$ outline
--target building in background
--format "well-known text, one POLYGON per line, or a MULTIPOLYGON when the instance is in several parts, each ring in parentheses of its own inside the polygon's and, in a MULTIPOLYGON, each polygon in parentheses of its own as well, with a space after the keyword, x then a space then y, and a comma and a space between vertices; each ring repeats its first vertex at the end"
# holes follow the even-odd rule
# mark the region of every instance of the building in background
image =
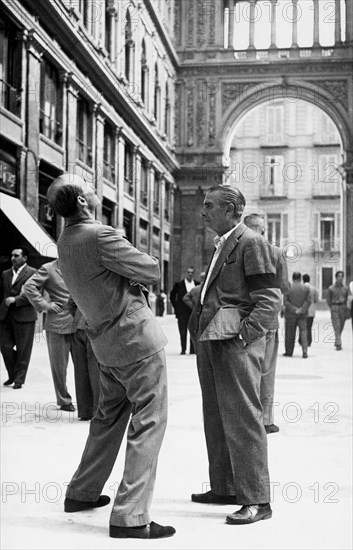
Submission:
MULTIPOLYGON (((177 58, 166 28, 172 26, 173 11, 171 2, 95 0, 2 0, 0 5, 0 191, 1 225, 0 257, 5 261, 13 243, 29 236, 18 232, 23 205, 53 239, 58 237, 62 227, 47 203, 46 194, 49 184, 63 171, 78 173, 94 184, 102 204, 97 216, 102 222, 123 229, 128 239, 141 250, 158 257, 161 264, 163 287, 169 288, 171 264, 171 237, 173 218, 174 177, 178 164, 173 148, 174 136, 174 84, 177 66, 177 58), (3 207, 10 199, 17 208, 7 209, 3 207)), ((43 255, 44 236, 39 244, 31 240, 30 245, 43 255)))

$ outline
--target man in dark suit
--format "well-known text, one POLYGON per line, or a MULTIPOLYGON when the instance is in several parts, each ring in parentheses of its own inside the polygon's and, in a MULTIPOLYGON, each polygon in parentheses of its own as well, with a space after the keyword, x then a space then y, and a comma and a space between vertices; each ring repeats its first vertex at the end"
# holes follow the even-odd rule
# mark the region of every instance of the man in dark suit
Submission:
MULTIPOLYGON (((194 280, 194 267, 189 267, 186 272, 186 277, 182 280, 176 283, 175 284, 170 294, 170 299, 174 309, 177 318, 181 344, 181 353, 183 356, 186 352, 187 342, 187 329, 191 311, 190 307, 183 301, 183 297, 193 288, 199 284, 199 282, 194 280)), ((190 339, 190 353, 193 354, 194 350, 192 339, 190 339)))
POLYGON ((296 332, 297 326, 299 329, 299 341, 302 348, 302 357, 307 358, 308 341, 307 336, 307 323, 308 311, 311 301, 310 288, 307 286, 301 283, 301 274, 298 272, 294 272, 292 276, 293 283, 288 293, 284 297, 285 334, 285 351, 284 356, 292 356, 295 344, 296 332))
POLYGON ((197 341, 197 362, 203 401, 204 426, 208 453, 211 490, 205 493, 192 495, 193 502, 241 505, 241 509, 226 517, 229 524, 248 524, 271 517, 270 496, 270 484, 267 459, 267 444, 266 433, 262 420, 262 409, 260 397, 260 383, 266 343, 266 335, 280 309, 280 296, 272 247, 264 239, 242 223, 241 218, 246 199, 237 188, 227 185, 219 185, 210 188, 205 197, 201 214, 207 225, 217 233, 215 240, 216 248, 206 275, 200 297, 193 310, 188 327, 197 341))
POLYGON ((3 385, 8 386, 14 383, 13 389, 20 389, 25 381, 32 350, 35 331, 35 324, 37 317, 36 311, 25 296, 20 293, 23 285, 37 270, 27 265, 28 251, 22 247, 12 250, 11 256, 12 268, 2 273, 2 280, 0 314, 0 343, 1 351, 8 374, 8 379, 3 385))
POLYGON ((91 422, 89 434, 80 464, 68 486, 64 506, 66 512, 74 512, 107 505, 111 499, 101 492, 112 470, 127 427, 127 442, 124 475, 116 495, 110 521, 110 536, 114 538, 159 538, 171 536, 176 532, 173 527, 159 525, 150 521, 149 512, 155 481, 158 456, 167 421, 167 383, 164 347, 167 341, 147 302, 148 292, 144 285, 155 284, 160 278, 158 260, 137 250, 112 227, 101 224, 95 220, 95 210, 100 203, 93 187, 77 175, 64 174, 52 183, 48 191, 48 199, 55 212, 66 219, 66 226, 58 242, 60 269, 70 295, 84 316, 87 334, 100 367, 100 397, 97 411, 91 422))

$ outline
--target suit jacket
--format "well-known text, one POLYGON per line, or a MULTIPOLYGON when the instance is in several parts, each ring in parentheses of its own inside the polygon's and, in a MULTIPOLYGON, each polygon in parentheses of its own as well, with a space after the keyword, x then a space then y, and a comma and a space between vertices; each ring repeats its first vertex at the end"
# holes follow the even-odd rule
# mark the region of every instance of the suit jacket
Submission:
POLYGON ((183 298, 183 302, 189 307, 191 314, 191 311, 195 305, 200 296, 202 287, 201 284, 199 284, 193 288, 187 293, 185 294, 183 298))
POLYGON ((227 240, 222 249, 211 274, 202 305, 199 298, 192 313, 189 324, 190 331, 195 338, 198 333, 200 341, 230 339, 240 334, 244 341, 248 344, 261 337, 267 332, 280 309, 280 292, 277 280, 273 247, 260 236, 241 222, 227 240))
POLYGON ((1 302, 0 307, 0 321, 5 319, 6 316, 9 315, 18 322, 34 322, 37 318, 37 314, 35 310, 28 300, 25 295, 21 294, 21 290, 24 283, 35 273, 36 269, 26 265, 22 270, 13 286, 12 281, 13 274, 12 269, 5 270, 2 274, 2 283, 0 293, 0 298, 1 302), (15 303, 8 306, 4 303, 7 297, 15 297, 15 303))
MULTIPOLYGON (((282 294, 286 294, 290 289, 290 284, 288 278, 288 273, 287 264, 284 258, 282 250, 278 246, 272 245, 273 249, 276 271, 277 282, 282 294)), ((276 331, 279 327, 278 315, 277 317, 276 315, 270 328, 271 329, 276 331)))
POLYGON ((308 311, 311 301, 310 288, 302 283, 293 283, 288 293, 284 297, 285 314, 285 318, 289 319, 295 317, 308 317, 308 311))
MULTIPOLYGON (((191 312, 189 306, 184 302, 183 298, 187 292, 185 283, 185 279, 176 283, 175 284, 170 294, 170 299, 174 309, 177 318, 183 318, 187 320, 190 316, 191 312)), ((199 285, 200 282, 194 281, 195 285, 199 285)))
POLYGON ((87 220, 70 226, 66 226, 58 242, 59 262, 63 277, 70 294, 85 318, 86 324, 86 331, 97 359, 101 364, 113 367, 127 365, 152 355, 163 349, 167 341, 159 324, 148 305, 146 296, 141 285, 156 283, 160 277, 158 260, 137 250, 111 227, 99 224, 93 220, 87 220), (129 279, 141 284, 137 286, 129 285, 129 279))
POLYGON ((67 304, 70 296, 64 281, 58 263, 58 259, 45 264, 26 281, 22 291, 38 312, 46 311, 44 325, 45 330, 57 333, 66 334, 73 333, 79 328, 84 328, 84 320, 78 313, 73 317, 70 312, 67 304), (54 302, 64 307, 63 311, 57 313, 53 311, 47 311, 50 302, 54 302), (47 298, 42 294, 45 289, 47 298))

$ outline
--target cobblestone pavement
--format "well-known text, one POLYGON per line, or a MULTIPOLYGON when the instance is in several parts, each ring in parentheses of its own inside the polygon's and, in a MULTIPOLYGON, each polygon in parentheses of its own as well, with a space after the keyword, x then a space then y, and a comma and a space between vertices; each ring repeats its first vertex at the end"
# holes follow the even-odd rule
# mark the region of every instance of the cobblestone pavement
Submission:
MULTIPOLYGON (((275 421, 281 432, 268 436, 272 495, 273 519, 248 526, 225 525, 225 516, 235 510, 235 506, 216 506, 191 503, 190 493, 208 490, 207 458, 203 432, 200 391, 197 376, 195 355, 179 356, 178 332, 174 315, 159 319, 169 339, 167 350, 169 382, 169 423, 160 456, 152 514, 154 521, 175 526, 177 532, 174 537, 155 541, 122 540, 110 539, 108 535, 109 507, 73 514, 64 514, 63 507, 65 487, 79 462, 88 430, 88 423, 79 421, 75 413, 57 412, 44 335, 37 336, 26 384, 19 392, 1 385, 2 413, 1 449, 2 509, 2 549, 128 549, 132 548, 209 549, 352 549, 351 531, 352 457, 351 433, 352 405, 352 339, 351 322, 347 321, 343 336, 343 351, 334 350, 332 330, 328 312, 318 311, 314 328, 314 341, 307 360, 303 360, 297 344, 293 358, 283 357, 283 326, 280 332, 280 353, 277 369, 275 404, 275 421)), ((123 451, 103 492, 113 497, 121 477, 124 457, 123 451)), ((69 366, 69 389, 74 392, 73 367, 69 366)), ((3 365, 1 369, 2 382, 7 378, 3 365)))

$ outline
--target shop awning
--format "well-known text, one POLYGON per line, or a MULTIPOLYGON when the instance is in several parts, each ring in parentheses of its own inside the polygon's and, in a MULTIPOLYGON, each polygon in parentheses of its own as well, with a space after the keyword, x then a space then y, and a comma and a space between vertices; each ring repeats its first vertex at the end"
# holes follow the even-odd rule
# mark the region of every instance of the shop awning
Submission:
MULTIPOLYGON (((0 209, 3 213, 22 235, 32 248, 36 250, 38 255, 54 259, 58 257, 56 243, 52 238, 33 217, 26 209, 19 199, 10 196, 0 192, 0 209)), ((6 241, 6 235, 2 235, 1 238, 6 241)))

